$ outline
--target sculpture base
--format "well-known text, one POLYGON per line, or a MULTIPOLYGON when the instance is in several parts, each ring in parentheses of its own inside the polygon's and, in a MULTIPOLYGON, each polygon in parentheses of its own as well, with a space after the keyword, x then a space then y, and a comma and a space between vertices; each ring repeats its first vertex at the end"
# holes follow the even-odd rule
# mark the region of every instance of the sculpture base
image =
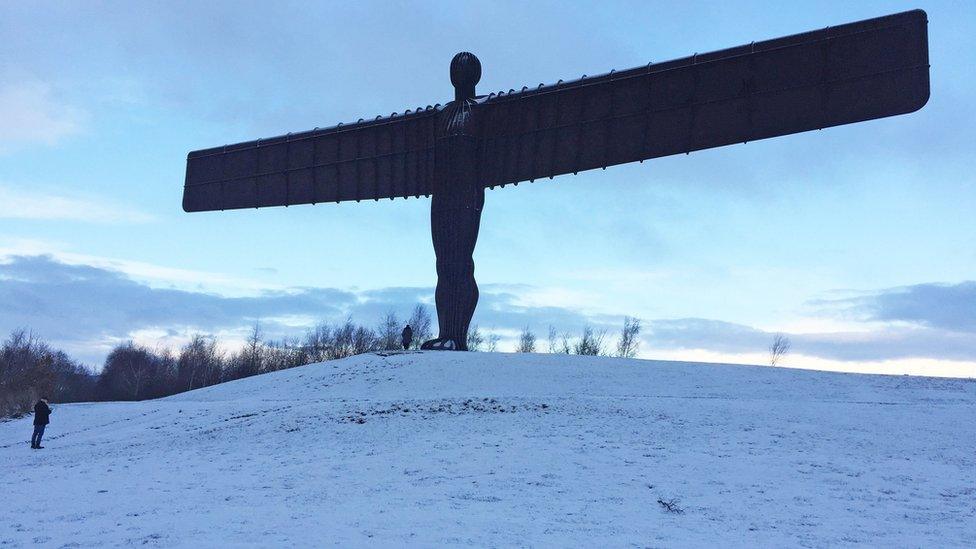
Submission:
POLYGON ((460 348, 457 344, 454 339, 448 338, 440 338, 431 340, 424 342, 421 346, 421 350, 436 350, 453 351, 460 350, 460 348))

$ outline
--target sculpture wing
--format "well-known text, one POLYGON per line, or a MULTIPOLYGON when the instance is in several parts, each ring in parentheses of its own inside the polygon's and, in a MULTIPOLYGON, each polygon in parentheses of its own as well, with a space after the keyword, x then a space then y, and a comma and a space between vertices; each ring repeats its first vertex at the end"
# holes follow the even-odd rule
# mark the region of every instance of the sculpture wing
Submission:
POLYGON ((183 208, 187 212, 275 206, 430 195, 433 166, 433 138, 437 107, 429 107, 413 112, 327 128, 192 152, 188 154, 183 201, 183 208))
POLYGON ((926 12, 916 10, 641 67, 537 88, 490 95, 483 99, 483 184, 490 187, 670 155, 907 113, 923 107, 929 96, 927 29, 926 12))

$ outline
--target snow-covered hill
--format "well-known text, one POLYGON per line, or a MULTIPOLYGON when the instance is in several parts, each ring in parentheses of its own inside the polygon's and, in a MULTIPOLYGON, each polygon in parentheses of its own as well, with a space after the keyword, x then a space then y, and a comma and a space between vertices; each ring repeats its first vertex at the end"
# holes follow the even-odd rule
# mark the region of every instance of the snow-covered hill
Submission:
POLYGON ((30 418, 0 424, 0 546, 180 545, 185 546, 455 545, 658 546, 695 545, 829 546, 860 543, 876 546, 976 546, 976 383, 967 380, 857 375, 771 368, 565 356, 470 353, 408 353, 388 356, 368 355, 254 377, 156 401, 56 406, 42 451, 29 450, 30 418))

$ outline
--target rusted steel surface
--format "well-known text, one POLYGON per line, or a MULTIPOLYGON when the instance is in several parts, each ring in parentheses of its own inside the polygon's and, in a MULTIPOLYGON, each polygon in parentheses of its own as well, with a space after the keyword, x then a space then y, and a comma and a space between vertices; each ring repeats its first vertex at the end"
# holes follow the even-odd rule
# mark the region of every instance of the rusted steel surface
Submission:
POLYGON ((433 169, 434 132, 439 105, 413 111, 355 123, 192 152, 188 154, 183 206, 186 212, 404 197, 430 195, 433 169))
MULTIPOLYGON (((929 94, 926 14, 916 10, 596 76, 477 97, 475 108, 484 122, 479 137, 480 177, 486 188, 541 178, 907 113, 923 107, 929 94)), ((193 152, 188 155, 184 200, 186 212, 431 195, 437 115, 443 109, 437 105, 371 120, 193 152)))
POLYGON ((912 112, 922 107, 930 96, 926 13, 917 10, 649 65, 552 85, 490 95, 484 100, 483 169, 484 184, 490 187, 812 130, 912 112))

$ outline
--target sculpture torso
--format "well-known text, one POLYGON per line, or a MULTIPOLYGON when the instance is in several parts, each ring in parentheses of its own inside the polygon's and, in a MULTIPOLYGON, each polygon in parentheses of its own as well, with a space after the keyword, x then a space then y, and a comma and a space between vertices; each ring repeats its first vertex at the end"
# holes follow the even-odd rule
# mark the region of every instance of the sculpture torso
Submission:
POLYGON ((440 115, 435 147, 435 176, 433 180, 432 209, 468 209, 473 208, 480 211, 484 201, 484 191, 479 174, 478 120, 477 103, 472 99, 464 99, 451 102, 444 109, 440 115))

